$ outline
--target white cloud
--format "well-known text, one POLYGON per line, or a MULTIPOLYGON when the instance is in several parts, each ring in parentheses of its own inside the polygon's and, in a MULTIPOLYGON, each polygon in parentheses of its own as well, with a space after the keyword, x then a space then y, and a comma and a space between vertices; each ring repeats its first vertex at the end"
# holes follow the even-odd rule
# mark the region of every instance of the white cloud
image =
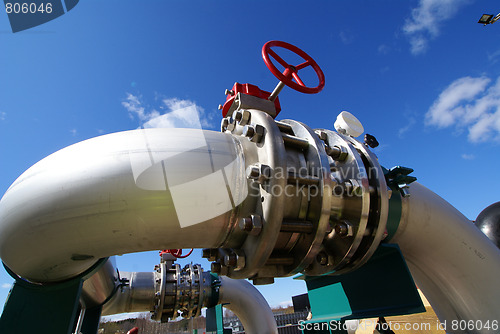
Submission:
POLYGON ((339 36, 341 40, 344 44, 351 44, 354 40, 354 35, 349 31, 341 31, 339 34, 339 36))
POLYGON ((1 288, 6 289, 10 289, 12 285, 13 284, 7 283, 3 283, 2 285, 1 283, 1 288))
POLYGON ((145 106, 140 97, 128 93, 126 99, 122 103, 132 118, 136 118, 142 123, 142 127, 147 128, 202 128, 212 126, 209 123, 210 117, 206 116, 203 108, 199 106, 193 101, 174 98, 167 98, 161 99, 160 103, 157 108, 145 106))
POLYGON ((426 124, 435 125, 439 127, 447 127, 455 123, 460 119, 465 116, 465 110, 463 107, 462 103, 474 99, 478 94, 482 92, 490 81, 490 79, 486 77, 475 78, 469 77, 464 77, 454 81, 440 94, 438 98, 433 104, 426 115, 426 124))
POLYGON ((5 120, 7 113, 5 112, 0 112, 0 121, 1 121, 5 120))
POLYGON ((473 154, 469 154, 463 153, 461 157, 465 160, 471 160, 475 159, 475 156, 473 154))
POLYGON ((416 121, 415 117, 411 116, 408 116, 407 119, 407 124, 403 127, 400 128, 398 132, 398 136, 401 138, 403 138, 406 133, 407 132, 411 129, 416 122, 416 121))
POLYGON ((470 0, 420 0, 418 6, 412 9, 411 16, 410 18, 406 19, 403 29, 409 39, 411 48, 411 52, 415 55, 423 53, 427 50, 429 39, 434 39, 439 35, 442 22, 450 19, 457 13, 461 6, 467 4, 470 0))
POLYGON ((379 45, 378 49, 377 49, 379 54, 385 55, 389 53, 390 51, 390 47, 384 44, 380 44, 382 45, 379 45))
POLYGON ((127 97, 125 101, 122 102, 122 106, 124 106, 127 110, 129 112, 129 116, 132 118, 137 117, 142 121, 146 118, 147 118, 144 107, 142 107, 142 104, 139 97, 129 93, 127 93, 127 97))
POLYGON ((411 36, 410 39, 410 46, 411 44, 410 50, 412 54, 416 55, 424 53, 426 52, 428 47, 428 43, 427 39, 420 35, 416 35, 418 36, 411 36))
POLYGON ((492 64, 493 64, 497 63, 500 57, 500 49, 491 53, 489 52, 487 53, 488 59, 492 64))
POLYGON ((73 128, 74 129, 70 129, 69 132, 73 135, 71 136, 76 136, 77 134, 77 129, 73 128))
MULTIPOLYGON (((202 129, 202 126, 199 115, 203 114, 204 110, 193 102, 188 100, 181 100, 174 98, 170 99, 163 99, 162 102, 163 106, 167 108, 167 113, 153 117, 143 124, 145 128, 198 128, 202 129)), ((153 114, 154 116, 156 114, 154 109, 153 114)))
POLYGON ((466 77, 460 78, 451 83, 439 96, 430 108, 426 114, 425 118, 426 125, 436 126, 440 128, 455 126, 460 128, 467 127, 468 131, 468 139, 472 142, 482 142, 490 140, 500 140, 500 77, 491 86, 491 79, 483 76, 475 78, 471 77, 466 77))

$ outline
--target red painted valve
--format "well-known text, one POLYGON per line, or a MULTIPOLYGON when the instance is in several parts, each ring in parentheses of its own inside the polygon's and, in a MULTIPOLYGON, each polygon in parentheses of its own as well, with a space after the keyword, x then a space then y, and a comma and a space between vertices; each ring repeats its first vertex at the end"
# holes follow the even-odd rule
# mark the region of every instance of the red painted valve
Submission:
POLYGON ((305 93, 312 94, 320 92, 324 88, 325 82, 325 78, 321 69, 313 58, 299 48, 291 44, 280 41, 269 41, 262 47, 262 55, 265 62, 270 71, 284 84, 300 92, 305 93), (272 50, 272 47, 281 47, 293 52, 303 58, 305 61, 298 65, 294 66, 289 64, 280 57, 276 52, 272 50), (319 82, 318 86, 314 87, 310 87, 306 86, 299 76, 298 71, 309 66, 312 67, 318 76, 319 82), (286 69, 281 73, 271 60, 270 56, 286 69))
POLYGON ((193 250, 192 248, 186 255, 182 255, 182 249, 166 249, 168 250, 164 250, 160 251, 160 256, 163 254, 168 253, 172 255, 177 258, 185 258, 192 254, 193 250))
POLYGON ((138 334, 139 332, 139 328, 137 327, 135 327, 133 328, 126 333, 128 334, 138 334))
POLYGON ((325 82, 325 78, 321 69, 312 57, 297 47, 288 43, 280 41, 270 41, 265 43, 262 49, 262 56, 268 68, 280 81, 271 93, 265 91, 254 85, 235 83, 231 90, 226 90, 226 101, 223 105, 219 105, 219 109, 222 110, 223 117, 228 117, 228 113, 235 110, 234 102, 239 94, 254 96, 262 99, 271 100, 274 104, 274 111, 266 111, 274 118, 277 116, 281 109, 278 95, 284 87, 286 85, 300 92, 305 93, 312 94, 320 92, 324 88, 325 82), (298 65, 294 66, 289 64, 271 48, 278 47, 284 48, 300 56, 304 61, 298 65), (308 87, 299 76, 298 71, 308 67, 312 67, 319 79, 319 84, 315 87, 308 87), (271 59, 272 58, 284 67, 284 71, 280 72, 271 59))

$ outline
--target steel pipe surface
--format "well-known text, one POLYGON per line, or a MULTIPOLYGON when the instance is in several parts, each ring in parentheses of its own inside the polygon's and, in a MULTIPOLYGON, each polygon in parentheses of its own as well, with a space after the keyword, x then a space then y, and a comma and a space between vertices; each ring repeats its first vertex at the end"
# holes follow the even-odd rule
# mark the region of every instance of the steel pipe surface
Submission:
POLYGON ((81 301, 84 307, 88 309, 93 307, 102 305, 105 302, 114 294, 116 288, 119 283, 115 260, 113 257, 110 257, 98 271, 83 282, 81 297, 81 301))
POLYGON ((151 312, 154 310, 155 292, 155 277, 154 272, 120 272, 120 278, 128 280, 128 284, 123 286, 119 287, 114 296, 103 306, 102 315, 108 315, 131 312, 151 312))
MULTIPOLYGON (((266 300, 256 288, 246 280, 237 280, 226 277, 219 276, 220 283, 218 304, 222 304, 227 308, 234 312, 243 325, 246 333, 251 334, 278 334, 277 325, 273 313, 266 300)), ((142 272, 134 273, 124 272, 120 272, 120 277, 128 279, 129 284, 118 289, 117 293, 103 307, 102 315, 108 315, 127 312, 152 312, 155 307, 155 277, 154 273, 142 272)), ((205 303, 212 300, 206 296, 202 296, 201 300, 205 303)), ((197 294, 192 294, 191 298, 199 298, 197 294)), ((204 293, 213 293, 210 291, 206 291, 203 288, 204 293)), ((214 306, 204 304, 203 307, 214 306)), ((167 305, 168 309, 175 305, 167 305)))
POLYGON ((451 333, 464 333, 459 329, 454 331, 452 325, 461 321, 474 321, 474 329, 470 333, 493 333, 497 331, 481 328, 488 323, 491 327, 492 321, 500 319, 500 289, 498 289, 498 280, 500 276, 500 250, 469 220, 442 198, 418 183, 412 183, 410 187, 410 197, 403 201, 403 215, 399 229, 391 242, 398 243, 408 264, 415 281, 431 304, 441 322, 446 322, 446 332, 451 333))
POLYGON ((47 157, 30 168, 15 181, 0 201, 0 256, 3 262, 18 275, 35 282, 55 282, 73 277, 83 272, 101 258, 119 254, 170 248, 203 248, 218 247, 227 239, 229 221, 234 208, 244 200, 247 194, 244 157, 240 141, 229 134, 193 129, 161 129, 157 128, 121 132, 90 139, 65 148, 47 157))
POLYGON ((219 302, 232 311, 240 320, 246 333, 251 334, 278 334, 276 322, 272 312, 266 300, 252 284, 245 280, 237 280, 225 277, 220 277, 221 282, 219 302))

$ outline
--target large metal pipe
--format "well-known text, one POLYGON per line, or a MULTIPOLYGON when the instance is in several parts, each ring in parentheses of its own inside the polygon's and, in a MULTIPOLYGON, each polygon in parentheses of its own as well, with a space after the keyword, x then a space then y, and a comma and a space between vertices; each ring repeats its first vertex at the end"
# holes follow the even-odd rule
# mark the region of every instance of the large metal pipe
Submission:
POLYGON ((463 333, 464 321, 473 321, 474 333, 492 333, 483 327, 500 318, 500 310, 499 306, 500 294, 498 283, 500 276, 500 250, 469 220, 442 198, 418 183, 413 183, 410 187, 410 197, 403 199, 403 214, 400 226, 392 241, 398 243, 408 264, 415 281, 431 304, 442 323, 446 322, 446 330, 450 333, 463 333), (453 323, 460 325, 454 331, 453 323))
POLYGON ((81 297, 82 306, 87 309, 104 304, 110 298, 115 294, 117 288, 120 283, 115 261, 113 257, 107 259, 105 263, 91 276, 83 282, 81 297))
MULTIPOLYGON (((88 140, 63 149, 40 161, 20 176, 8 190, 0 202, 0 256, 5 264, 21 277, 37 282, 55 282, 76 276, 90 267, 101 258, 119 254, 167 248, 215 248, 238 241, 238 232, 234 233, 230 241, 226 240, 232 228, 232 216, 247 197, 246 169, 242 143, 232 135, 208 131, 181 129, 148 129, 117 133, 88 140)), ((84 282, 81 301, 88 308, 104 303, 103 314, 140 311, 153 311, 157 285, 155 273, 120 273, 120 280, 128 282, 115 291, 120 282, 112 260, 108 260, 95 274, 84 282)), ((274 317, 264 297, 248 282, 222 278, 220 302, 227 303, 242 321, 249 334, 277 333, 274 317)))
MULTIPOLYGON (((219 277, 220 281, 218 299, 217 304, 221 304, 235 313, 242 323, 247 334, 274 334, 278 333, 275 319, 271 309, 265 299, 257 289, 246 280, 237 280, 225 277, 219 277)), ((112 299, 104 305, 102 315, 108 315, 127 312, 153 312, 155 309, 154 299, 157 288, 155 284, 155 274, 147 272, 132 273, 120 272, 120 277, 128 279, 128 284, 120 288, 112 299)), ((215 293, 208 277, 204 286, 200 290, 203 295, 201 299, 205 303, 212 303, 211 294, 215 293)), ((191 294, 191 298, 200 298, 198 294, 191 294)), ((205 304, 204 303, 203 307, 215 306, 205 304)))
POLYGON ((247 281, 243 280, 236 280, 226 277, 220 277, 221 282, 219 302, 235 313, 242 323, 246 333, 251 334, 278 334, 276 322, 272 312, 266 300, 254 286, 247 281))
POLYGON ((155 295, 156 291, 155 280, 156 278, 154 272, 120 272, 120 279, 127 279, 127 284, 120 287, 118 289, 114 295, 107 303, 103 305, 102 315, 108 315, 131 312, 153 312, 154 310, 155 295))
POLYGON ((269 284, 276 278, 302 272, 310 276, 353 271, 368 260, 382 239, 387 219, 387 187, 376 157, 354 139, 325 130, 314 131, 302 123, 290 120, 277 123, 265 112, 249 109, 234 111, 235 117, 223 120, 223 133, 190 129, 146 129, 117 133, 91 139, 60 150, 36 164, 17 179, 0 201, 0 256, 6 265, 23 278, 36 282, 58 282, 78 275, 93 265, 98 259, 118 254, 170 248, 207 248, 203 254, 213 261, 214 271, 232 278, 252 278, 255 284, 269 284), (335 232, 331 225, 346 225, 346 220, 352 227, 352 234, 345 238, 335 232), (300 230, 281 227, 295 221, 310 228, 300 230), (360 196, 349 196, 349 189, 357 192, 360 196), (339 151, 332 156, 327 155, 326 150, 339 151), (340 193, 331 190, 333 186, 341 189, 340 193))
MULTIPOLYGON (((37 282, 57 282, 79 275, 102 258, 117 254, 169 248, 207 248, 207 256, 224 275, 263 281, 301 271, 313 276, 337 270, 352 270, 366 262, 378 245, 384 231, 387 214, 386 182, 376 159, 360 142, 327 130, 313 131, 301 123, 286 121, 300 145, 292 145, 284 138, 280 128, 270 116, 257 110, 244 110, 237 125, 234 119, 226 120, 233 130, 233 134, 187 129, 147 129, 117 133, 88 140, 63 149, 37 163, 17 179, 0 201, 0 257, 7 266, 23 278, 37 282), (300 171, 306 169, 305 179, 315 181, 324 192, 316 191, 316 197, 299 192, 291 197, 286 193, 274 194, 272 190, 285 188, 290 170, 300 171), (334 234, 332 240, 324 239, 331 218, 335 221, 355 222, 356 232, 347 248, 339 248, 334 234), (330 179, 348 188, 374 189, 373 195, 363 190, 360 197, 350 196, 331 199, 330 179), (281 230, 283 218, 293 221, 297 219, 316 228, 313 233, 301 232, 301 236, 281 230), (274 261, 282 253, 290 254, 291 267, 274 261), (344 156, 327 157, 326 148, 337 147, 344 156), (250 229, 244 224, 238 228, 241 219, 252 224, 250 229), (322 257, 316 256, 324 243, 324 253, 322 257), (354 173, 363 170, 374 170, 378 173, 354 173), (353 245, 363 245, 363 249, 353 249, 353 245), (245 125, 251 117, 253 126, 245 125), (350 267, 344 263, 357 263, 350 267)), ((448 321, 498 319, 500 294, 496 283, 500 274, 500 251, 474 225, 443 199, 418 184, 411 184, 411 197, 403 199, 403 213, 399 229, 392 241, 399 243, 416 281, 435 308, 440 319, 448 321)))
MULTIPOLYGON (((230 231, 231 214, 247 195, 244 154, 239 139, 229 134, 191 129, 144 129, 111 134, 84 141, 61 150, 38 162, 19 177, 7 191, 0 202, 0 257, 9 268, 22 277, 37 282, 54 282, 74 277, 92 266, 98 259, 119 254, 169 248, 215 248, 223 245, 230 231)), ((232 242, 239 239, 233 236, 232 242)))

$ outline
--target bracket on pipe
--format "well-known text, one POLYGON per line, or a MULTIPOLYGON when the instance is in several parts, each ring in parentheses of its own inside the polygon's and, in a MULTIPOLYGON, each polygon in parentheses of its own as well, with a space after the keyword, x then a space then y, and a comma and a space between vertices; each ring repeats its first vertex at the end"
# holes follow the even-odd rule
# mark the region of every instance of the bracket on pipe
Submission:
POLYGON ((96 305, 82 312, 81 297, 84 281, 94 275, 107 263, 108 258, 100 260, 86 272, 73 279, 61 283, 45 284, 37 284, 31 283, 21 278, 14 273, 4 264, 5 269, 15 280, 10 292, 0 319, 0 333, 32 334, 33 332, 70 334, 79 326, 81 334, 96 334, 103 305, 96 305), (79 321, 79 314, 84 315, 79 321))

